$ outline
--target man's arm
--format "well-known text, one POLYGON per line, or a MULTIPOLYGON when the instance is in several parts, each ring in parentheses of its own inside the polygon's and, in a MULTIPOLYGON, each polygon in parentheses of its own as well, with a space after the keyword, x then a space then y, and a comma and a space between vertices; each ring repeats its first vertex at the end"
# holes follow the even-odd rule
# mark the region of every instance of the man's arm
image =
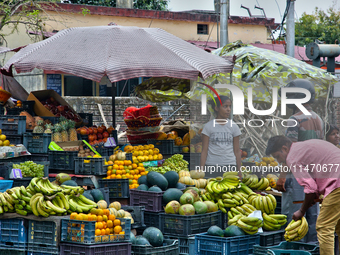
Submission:
POLYGON ((285 186, 287 172, 282 171, 279 176, 279 178, 276 183, 276 189, 279 191, 284 192, 286 191, 284 186, 285 186))
POLYGON ((310 194, 305 194, 305 198, 303 203, 300 209, 294 213, 292 218, 296 221, 302 218, 305 214, 308 209, 309 208, 314 204, 316 203, 314 201, 317 197, 318 196, 314 193, 308 193, 310 194))

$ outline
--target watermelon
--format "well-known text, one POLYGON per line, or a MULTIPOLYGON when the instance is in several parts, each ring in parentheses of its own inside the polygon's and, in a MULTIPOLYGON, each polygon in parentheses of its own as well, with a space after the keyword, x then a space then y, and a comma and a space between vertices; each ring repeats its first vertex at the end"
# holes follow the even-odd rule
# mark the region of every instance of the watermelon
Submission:
POLYGON ((148 191, 149 187, 147 185, 143 184, 142 184, 138 186, 137 189, 137 190, 148 191))
POLYGON ((166 172, 163 176, 167 179, 168 183, 168 188, 176 188, 177 182, 178 184, 179 177, 178 173, 174 171, 170 171, 166 172))
POLYGON ((131 232, 130 233, 130 240, 132 244, 135 244, 136 240, 136 239, 135 235, 131 232))
POLYGON ((182 190, 184 190, 186 187, 186 185, 178 182, 179 183, 177 183, 175 188, 182 190))
POLYGON ((207 234, 213 236, 218 236, 222 237, 224 236, 224 232, 220 227, 216 226, 212 226, 208 229, 207 234))
POLYGON ((163 202, 166 204, 170 203, 169 202, 174 200, 179 202, 180 201, 180 197, 184 194, 183 193, 181 190, 174 188, 169 188, 171 189, 166 190, 163 195, 163 202))
POLYGON ((68 180, 64 182, 63 181, 62 185, 72 186, 76 187, 79 185, 74 181, 72 180, 68 180))
POLYGON ((150 186, 154 186, 155 185, 162 189, 164 192, 168 187, 168 182, 166 178, 161 174, 160 173, 151 171, 147 175, 147 181, 150 186))
POLYGON ((94 201, 94 199, 92 195, 91 196, 91 191, 87 190, 88 191, 84 191, 83 195, 87 198, 91 200, 92 201, 94 201))
POLYGON ((242 229, 237 226, 233 225, 229 226, 225 229, 224 234, 225 237, 229 237, 240 236, 246 235, 246 234, 242 229))
POLYGON ((138 183, 139 185, 144 184, 148 186, 149 186, 147 182, 147 178, 146 175, 142 175, 142 176, 138 178, 138 183))
POLYGON ((148 191, 155 192, 162 192, 162 191, 159 187, 155 186, 152 186, 152 187, 148 189, 148 191))
POLYGON ((91 194, 93 197, 94 198, 94 202, 96 202, 96 203, 101 200, 105 200, 104 197, 103 193, 98 189, 93 189, 92 191, 91 189, 91 194))
POLYGON ((135 241, 135 245, 150 245, 150 243, 145 237, 141 236, 137 236, 135 241))
POLYGON ((143 233, 143 237, 145 237, 149 242, 152 246, 157 247, 162 246, 163 244, 164 238, 162 232, 157 228, 153 227, 149 227, 145 229, 143 233))

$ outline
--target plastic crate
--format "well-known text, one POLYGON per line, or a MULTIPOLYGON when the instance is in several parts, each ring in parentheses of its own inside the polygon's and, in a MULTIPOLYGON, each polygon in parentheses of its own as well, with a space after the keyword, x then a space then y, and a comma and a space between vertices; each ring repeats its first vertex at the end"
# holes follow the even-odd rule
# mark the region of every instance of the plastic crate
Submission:
POLYGON ((4 116, 0 116, 0 130, 1 128, 3 134, 8 135, 21 135, 26 132, 26 116, 15 116, 8 115, 4 116))
POLYGON ((4 114, 4 110, 5 110, 3 105, 0 104, 0 116, 3 116, 4 114))
POLYGON ((164 211, 162 205, 162 200, 164 192, 156 192, 142 191, 134 189, 130 189, 130 205, 135 206, 143 206, 145 207, 145 211, 158 212, 164 211))
POLYGON ((85 245, 87 246, 77 244, 61 243, 60 244, 60 255, 130 255, 131 253, 131 243, 118 243, 107 244, 85 245))
POLYGON ((10 141, 10 143, 15 145, 22 144, 23 144, 23 135, 16 135, 18 134, 14 135, 8 134, 1 132, 6 135, 6 139, 10 141))
POLYGON ((178 146, 174 145, 173 150, 173 154, 182 154, 183 152, 183 148, 186 147, 190 147, 188 146, 178 146))
POLYGON ((190 159, 189 161, 187 160, 188 161, 190 169, 196 169, 196 166, 200 166, 201 153, 191 153, 190 151, 189 155, 190 153, 190 159))
POLYGON ((27 255, 52 255, 56 254, 54 255, 59 255, 59 251, 58 248, 55 248, 54 250, 50 252, 43 251, 37 250, 39 251, 29 251, 28 250, 27 255))
POLYGON ((0 180, 0 192, 4 192, 8 189, 11 189, 13 186, 13 180, 0 180))
POLYGON ((0 255, 27 255, 27 251, 26 250, 10 249, 5 249, 1 247, 0 248, 0 255))
POLYGON ((306 251, 302 251, 286 250, 268 250, 267 254, 270 255, 311 255, 311 253, 306 251))
POLYGON ((195 235, 195 253, 202 255, 212 255, 210 254, 219 255, 244 255, 253 254, 253 245, 259 244, 260 238, 259 234, 231 237, 227 238, 223 237, 210 236, 205 233, 201 234, 195 235))
MULTIPOLYGON (((27 187, 28 186, 30 182, 33 177, 24 177, 26 178, 18 179, 13 179, 13 187, 23 186, 27 187)), ((45 161, 41 162, 36 161, 35 163, 42 165, 44 165, 44 177, 48 177, 49 175, 49 161, 45 161)), ((13 162, 11 162, 7 165, 8 171, 8 173, 10 173, 12 168, 13 168, 13 162)))
POLYGON ((279 244, 280 245, 274 246, 266 246, 254 245, 253 250, 253 254, 256 255, 261 255, 268 254, 267 250, 284 250, 307 251, 311 253, 313 255, 319 255, 319 245, 307 244, 300 242, 288 242, 284 241, 279 244))
MULTIPOLYGON (((107 203, 109 206, 110 202, 109 193, 109 188, 105 187, 106 188, 99 188, 99 190, 103 193, 104 199, 107 203)), ((81 186, 80 184, 79 186, 81 186)))
POLYGON ((144 214, 144 223, 146 227, 155 227, 159 229, 160 227, 160 216, 159 212, 153 212, 145 211, 144 214))
POLYGON ((92 127, 93 125, 93 114, 89 113, 78 113, 78 115, 82 118, 83 122, 82 125, 86 126, 87 127, 92 127))
POLYGON ((95 223, 97 222, 91 221, 85 221, 75 220, 61 219, 61 241, 64 242, 75 243, 79 243, 87 245, 102 243, 124 242, 128 242, 130 239, 131 223, 131 219, 120 219, 121 223, 122 229, 125 233, 124 235, 111 235, 95 236, 95 223))
POLYGON ((51 141, 51 134, 47 134, 43 133, 44 134, 28 133, 24 133, 23 138, 23 143, 27 150, 31 153, 46 153, 48 152, 48 148, 51 141))
POLYGON ((50 169, 61 170, 74 170, 75 168, 75 163, 74 159, 77 157, 78 153, 77 151, 53 151, 49 150, 48 153, 50 164, 50 169))
POLYGON ((275 214, 281 214, 282 208, 282 196, 273 196, 276 198, 277 204, 277 205, 275 209, 275 214))
POLYGON ((10 249, 25 250, 27 247, 27 221, 24 219, 3 219, 1 220, 0 221, 0 247, 3 248, 10 249))
POLYGON ((195 235, 191 235, 191 236, 182 237, 170 236, 166 236, 163 238, 174 239, 178 239, 179 245, 179 254, 182 255, 196 255, 195 252, 195 235))
POLYGON ((160 229, 164 235, 177 236, 186 236, 206 232, 211 226, 215 225, 220 226, 221 222, 222 212, 220 211, 215 212, 198 215, 187 216, 171 214, 166 214, 164 213, 160 214, 160 229))
POLYGON ((148 140, 147 143, 149 144, 153 144, 155 148, 158 148, 160 153, 164 155, 168 154, 169 155, 175 154, 174 153, 174 140, 148 140))
POLYGON ((100 179, 99 182, 99 187, 104 188, 104 187, 108 187, 109 189, 109 197, 110 199, 121 198, 128 198, 130 197, 129 184, 129 179, 100 179))
POLYGON ((108 165, 105 165, 105 158, 101 157, 102 158, 84 158, 76 157, 74 158, 75 166, 75 174, 90 175, 106 175, 108 165), (84 161, 89 161, 89 163, 85 163, 84 161))
POLYGON ((28 156, 28 160, 35 161, 33 162, 38 161, 49 161, 49 155, 46 153, 32 153, 32 154, 28 156))
POLYGON ((144 220, 145 207, 143 206, 127 206, 123 205, 121 209, 130 213, 134 221, 134 223, 130 225, 132 229, 136 228, 145 227, 144 220))
POLYGON ((96 146, 92 146, 92 148, 98 152, 101 156, 109 156, 113 155, 114 151, 114 147, 107 147, 95 145, 96 146))
POLYGON ((280 244, 281 242, 285 240, 284 237, 285 230, 283 228, 282 230, 274 231, 266 231, 262 233, 260 233, 260 246, 272 246, 280 244))
POLYGON ((149 245, 145 246, 146 245, 132 245, 132 251, 134 255, 178 255, 179 253, 179 249, 178 240, 170 239, 164 239, 163 246, 158 247, 154 247, 149 245))
POLYGON ((28 231, 28 251, 33 252, 41 252, 45 253, 58 254, 58 250, 57 241, 58 230, 54 221, 41 221, 29 220, 28 231))

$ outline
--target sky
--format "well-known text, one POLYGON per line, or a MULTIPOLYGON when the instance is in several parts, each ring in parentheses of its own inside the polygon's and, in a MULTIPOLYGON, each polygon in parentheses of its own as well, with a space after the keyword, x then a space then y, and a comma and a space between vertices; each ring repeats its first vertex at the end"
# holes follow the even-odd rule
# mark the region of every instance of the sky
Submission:
MULTIPOLYGON (((240 8, 241 4, 246 7, 250 8, 251 14, 254 15, 262 15, 262 11, 254 8, 255 5, 264 8, 267 18, 275 18, 275 23, 280 23, 286 6, 286 0, 230 0, 230 15, 237 16, 248 16, 247 10, 240 8)), ((295 17, 296 19, 301 16, 303 12, 310 14, 314 11, 315 7, 326 11, 328 8, 334 4, 337 10, 340 6, 340 0, 295 0, 295 17)), ((214 0, 170 0, 169 5, 169 9, 172 11, 197 10, 214 10, 214 0)))

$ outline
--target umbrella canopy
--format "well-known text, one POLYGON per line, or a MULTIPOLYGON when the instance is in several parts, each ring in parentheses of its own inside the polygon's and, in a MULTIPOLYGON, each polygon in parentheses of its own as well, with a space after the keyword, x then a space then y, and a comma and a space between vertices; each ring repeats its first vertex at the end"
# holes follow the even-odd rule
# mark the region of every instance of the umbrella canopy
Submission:
MULTIPOLYGON (((197 80, 205 83, 209 85, 213 85, 218 83, 225 84, 231 83, 238 86, 243 92, 246 97, 247 89, 252 86, 254 92, 253 97, 253 102, 263 102, 272 103, 272 88, 285 86, 289 82, 295 79, 300 78, 308 79, 314 84, 317 98, 326 97, 329 86, 338 82, 336 77, 321 69, 286 55, 269 50, 260 48, 250 45, 242 44, 239 40, 215 51, 214 54, 226 57, 237 56, 232 74, 232 82, 230 82, 230 75, 225 73, 216 74, 209 77, 203 81, 200 79, 197 80)), ((136 87, 137 96, 153 101, 151 100, 156 97, 152 93, 162 94, 162 101, 168 101, 173 99, 172 91, 167 88, 167 84, 162 81, 156 84, 151 79, 136 87), (139 90, 139 86, 143 86, 143 90, 139 90)), ((203 85, 193 81, 190 91, 185 94, 181 94, 178 98, 188 97, 193 100, 201 100, 201 94, 206 92, 198 88, 204 87, 203 85)), ((184 80, 177 80, 172 79, 171 83, 176 85, 184 82, 184 80)), ((217 90, 220 95, 228 95, 229 91, 225 90, 221 91, 217 90)))
POLYGON ((214 74, 231 72, 234 64, 226 59, 210 54, 187 42, 159 28, 146 28, 115 26, 80 27, 63 30, 48 39, 29 45, 19 51, 5 64, 3 72, 10 72, 13 65, 18 73, 31 71, 35 68, 53 71, 58 71, 71 74, 99 82, 103 76, 107 75, 111 82, 115 82, 138 77, 159 77, 163 76, 196 80, 198 76, 205 78, 214 74))
MULTIPOLYGON (((1 72, 0 74, 0 88, 1 88, 11 93, 13 98, 23 101, 27 100, 28 95, 29 95, 27 91, 23 88, 15 78, 4 75, 1 72)), ((1 64, 0 67, 1 69, 1 64)))

